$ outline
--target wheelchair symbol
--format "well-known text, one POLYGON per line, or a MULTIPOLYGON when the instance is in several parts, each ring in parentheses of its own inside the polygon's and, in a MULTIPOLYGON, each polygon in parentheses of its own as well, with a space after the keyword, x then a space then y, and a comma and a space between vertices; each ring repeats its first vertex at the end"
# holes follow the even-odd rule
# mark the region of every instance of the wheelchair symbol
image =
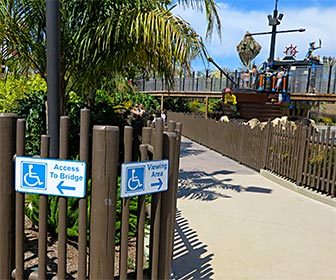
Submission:
POLYGON ((45 181, 44 183, 45 177, 45 166, 43 165, 27 163, 23 163, 24 169, 23 183, 23 187, 29 187, 34 188, 45 189, 45 181))
POLYGON ((129 178, 127 182, 127 191, 132 191, 139 190, 143 189, 143 175, 144 169, 142 168, 133 168, 129 170, 128 174, 129 178))

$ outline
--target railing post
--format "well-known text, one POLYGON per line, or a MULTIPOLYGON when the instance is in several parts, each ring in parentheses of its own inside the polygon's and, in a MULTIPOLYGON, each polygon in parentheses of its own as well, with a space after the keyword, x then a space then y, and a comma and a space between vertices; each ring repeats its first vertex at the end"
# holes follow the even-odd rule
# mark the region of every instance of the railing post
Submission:
POLYGON ((205 97, 205 119, 208 119, 208 111, 209 107, 208 109, 209 105, 209 97, 205 97))
MULTIPOLYGON (((59 209, 58 222, 59 229, 58 236, 58 262, 57 275, 58 279, 66 279, 67 267, 66 263, 67 257, 67 197, 59 197, 58 204, 59 209)), ((59 158, 64 160, 68 158, 69 150, 69 130, 70 118, 67 116, 63 116, 60 118, 59 147, 59 158)))
MULTIPOLYGON (((121 242, 120 246, 119 269, 119 280, 127 280, 127 274, 128 244, 129 220, 129 216, 130 198, 122 198, 122 209, 121 232, 121 242)), ((132 158, 132 145, 133 127, 129 126, 124 126, 124 162, 131 162, 132 158)))
MULTIPOLYGON (((144 248, 145 242, 144 244, 145 228, 146 209, 145 205, 146 195, 141 195, 139 196, 138 197, 137 222, 137 226, 136 249, 136 279, 139 280, 143 280, 144 278, 144 248)), ((140 147, 141 161, 145 161, 148 160, 148 146, 145 144, 141 144, 140 147)))
POLYGON ((153 75, 154 83, 154 89, 156 92, 157 88, 157 81, 156 76, 154 71, 154 77, 153 75))
POLYGON ((192 91, 196 90, 194 89, 195 85, 195 71, 193 71, 192 74, 192 86, 191 91, 192 91))
MULTIPOLYGON (((79 210, 78 245, 78 279, 86 279, 87 275, 87 214, 87 204, 88 206, 87 196, 83 197, 85 198, 80 199, 79 204, 79 210)), ((89 142, 90 114, 90 110, 86 109, 82 109, 80 115, 80 160, 89 163, 89 142)))
MULTIPOLYGON (((19 280, 20 279, 24 279, 24 231, 25 201, 25 197, 24 193, 16 192, 16 208, 15 206, 16 218, 15 240, 15 257, 16 261, 15 270, 15 279, 19 280)), ((25 156, 25 131, 26 123, 24 119, 17 119, 16 143, 16 156, 25 156)), ((14 276, 12 272, 12 278, 14 276)))
POLYGON ((327 93, 330 93, 331 79, 333 65, 331 64, 329 67, 328 80, 327 89, 327 93))
POLYGON ((223 76, 222 72, 220 72, 220 76, 219 85, 219 90, 222 90, 222 82, 223 76))
POLYGON ((306 93, 309 93, 310 82, 311 74, 312 70, 310 66, 308 70, 307 80, 306 89, 306 93))
POLYGON ((307 140, 307 128, 303 127, 304 126, 299 126, 298 129, 298 145, 297 149, 298 153, 297 154, 298 162, 298 166, 295 180, 297 185, 301 186, 302 182, 304 169, 304 165, 306 149, 307 145, 306 146, 307 140))
MULTIPOLYGON (((46 279, 47 263, 47 235, 48 205, 48 196, 44 195, 39 195, 39 228, 38 251, 38 256, 39 260, 38 267, 38 274, 36 279, 46 279)), ((41 158, 48 158, 50 149, 50 137, 47 135, 41 135, 41 141, 40 154, 41 158)))
POLYGON ((334 76, 334 80, 332 93, 336 93, 336 66, 334 72, 335 73, 334 76))
POLYGON ((270 149, 270 142, 272 130, 272 125, 270 121, 268 121, 267 126, 266 124, 265 130, 263 135, 265 135, 264 142, 265 140, 264 155, 262 165, 263 170, 264 169, 267 169, 268 165, 270 149))
POLYGON ((117 181, 118 173, 119 145, 119 128, 112 126, 95 126, 93 130, 92 179, 90 233, 90 271, 89 279, 114 279, 115 234, 116 226, 117 181))
MULTIPOLYGON (((160 232, 161 202, 161 193, 160 192, 152 194, 151 211, 151 224, 150 247, 150 269, 151 279, 159 279, 158 276, 159 270, 158 266, 159 256, 160 232)), ((163 122, 161 118, 158 118, 155 124, 156 125, 155 130, 155 137, 152 144, 154 148, 153 160, 158 160, 162 159, 163 151, 163 122)), ((142 142, 146 145, 145 141, 142 142)))
POLYGON ((144 92, 145 90, 145 84, 146 78, 144 73, 143 75, 142 84, 142 88, 144 92))
POLYGON ((159 262, 159 275, 158 279, 169 279, 170 275, 172 251, 172 237, 174 233, 173 215, 175 214, 173 211, 175 204, 174 199, 175 171, 175 160, 176 133, 170 132, 166 132, 164 135, 164 139, 163 143, 164 147, 164 154, 163 156, 169 160, 169 175, 168 190, 162 193, 161 218, 160 234, 161 233, 160 239, 159 262))
POLYGON ((15 200, 14 177, 14 166, 13 159, 16 148, 16 125, 17 115, 9 113, 8 114, 2 113, 0 115, 0 226, 0 279, 10 279, 12 270, 14 269, 15 263, 15 200))
POLYGON ((186 79, 185 74, 182 81, 182 90, 185 91, 185 83, 186 79))

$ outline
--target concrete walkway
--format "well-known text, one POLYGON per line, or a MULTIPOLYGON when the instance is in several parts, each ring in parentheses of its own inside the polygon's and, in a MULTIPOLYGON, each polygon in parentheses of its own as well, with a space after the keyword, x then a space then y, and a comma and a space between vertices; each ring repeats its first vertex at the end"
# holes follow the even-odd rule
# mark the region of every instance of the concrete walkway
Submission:
POLYGON ((177 206, 178 210, 175 240, 174 257, 172 269, 176 279, 254 280, 336 280, 336 208, 306 197, 290 190, 262 176, 257 172, 238 164, 234 161, 183 137, 181 146, 180 174, 177 206))

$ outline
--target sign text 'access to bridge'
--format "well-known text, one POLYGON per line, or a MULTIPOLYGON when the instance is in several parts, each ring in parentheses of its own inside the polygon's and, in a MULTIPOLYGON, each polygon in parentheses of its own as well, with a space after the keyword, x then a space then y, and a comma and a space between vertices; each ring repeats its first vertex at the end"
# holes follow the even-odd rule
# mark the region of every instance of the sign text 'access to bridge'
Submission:
POLYGON ((15 162, 15 187, 16 191, 20 192, 40 194, 81 198, 85 196, 86 184, 86 163, 81 161, 50 159, 45 159, 29 157, 16 157, 15 162))

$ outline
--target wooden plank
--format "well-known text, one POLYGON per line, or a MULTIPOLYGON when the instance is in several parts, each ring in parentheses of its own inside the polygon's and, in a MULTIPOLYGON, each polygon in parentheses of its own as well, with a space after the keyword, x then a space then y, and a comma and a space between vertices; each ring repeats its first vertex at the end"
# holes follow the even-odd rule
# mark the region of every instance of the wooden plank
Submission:
MULTIPOLYGON (((331 136, 329 140, 329 144, 330 144, 329 148, 328 157, 329 158, 328 163, 328 167, 326 187, 326 192, 329 193, 330 193, 330 184, 332 173, 333 159, 333 155, 335 136, 335 131, 332 131, 331 136)), ((334 167, 333 171, 335 169, 334 167)))
POLYGON ((314 146, 315 151, 313 161, 312 171, 310 175, 311 177, 311 182, 310 186, 313 188, 316 188, 316 184, 315 179, 316 181, 317 167, 317 163, 316 159, 319 153, 319 144, 318 146, 320 136, 319 133, 320 132, 316 132, 314 136, 315 136, 313 140, 314 146))
POLYGON ((291 179, 292 179, 291 172, 292 167, 292 163, 294 160, 294 131, 292 126, 288 123, 288 129, 287 127, 288 133, 288 140, 289 144, 287 146, 287 150, 288 158, 287 165, 286 176, 291 179))
POLYGON ((276 126, 276 155, 275 153, 276 159, 275 166, 275 170, 279 175, 280 173, 281 156, 280 158, 281 151, 281 141, 280 126, 276 126))
POLYGON ((330 127, 328 127, 326 133, 326 139, 322 142, 323 144, 323 155, 324 153, 323 165, 321 177, 321 190, 324 191, 325 191, 326 181, 327 161, 328 163, 328 150, 330 134, 330 127))
POLYGON ((276 139, 276 129, 270 124, 271 131, 270 144, 269 148, 271 149, 271 156, 270 154, 271 161, 270 168, 273 172, 275 169, 275 161, 276 147, 275 143, 276 139))
POLYGON ((335 192, 336 176, 336 159, 335 142, 335 133, 333 136, 333 148, 334 146, 333 150, 334 164, 334 168, 332 170, 332 174, 333 172, 332 176, 331 187, 331 191, 330 193, 332 197, 335 197, 335 192))
MULTIPOLYGON (((320 136, 318 140, 318 159, 325 156, 324 155, 324 148, 325 134, 325 130, 322 130, 322 136, 319 132, 320 136)), ((315 173, 313 174, 316 174, 316 189, 321 189, 321 174, 322 164, 324 160, 323 158, 322 159, 322 160, 317 162, 317 174, 315 173)))
MULTIPOLYGON (((312 165, 313 165, 311 161, 311 160, 314 156, 314 146, 315 132, 314 130, 309 139, 309 144, 308 146, 309 150, 308 165, 307 180, 307 184, 309 187, 311 183, 312 165)), ((311 130, 309 126, 310 132, 311 130)))
POLYGON ((334 94, 307 94, 295 93, 291 93, 291 97, 290 97, 292 101, 321 101, 336 102, 336 95, 334 94))
POLYGON ((299 136, 298 129, 294 129, 294 126, 292 129, 292 136, 293 140, 292 141, 293 145, 291 153, 290 174, 289 172, 290 179, 296 180, 296 178, 295 173, 296 175, 299 170, 298 167, 299 165, 298 158, 299 140, 299 136))
POLYGON ((286 154, 286 150, 287 142, 285 126, 284 125, 280 125, 281 137, 281 156, 280 154, 281 162, 280 167, 281 175, 284 176, 285 176, 285 172, 286 164, 287 164, 285 154, 286 154))

